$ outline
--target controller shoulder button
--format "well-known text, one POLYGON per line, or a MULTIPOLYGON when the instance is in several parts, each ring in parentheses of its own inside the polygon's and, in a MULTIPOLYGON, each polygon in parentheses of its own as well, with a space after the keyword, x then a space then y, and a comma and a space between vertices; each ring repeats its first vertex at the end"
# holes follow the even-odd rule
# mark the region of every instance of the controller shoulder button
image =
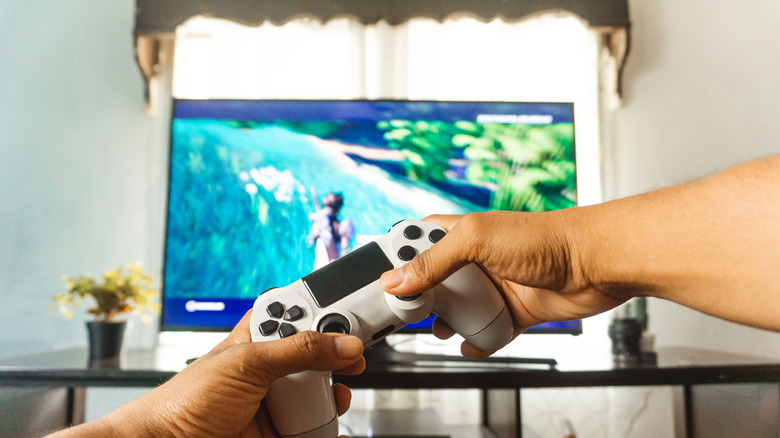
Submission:
POLYGON ((400 220, 395 223, 388 229, 388 234, 392 229, 393 228, 400 223, 406 220, 407 219, 402 219, 400 220))
POLYGON ((276 301, 267 306, 266 310, 269 315, 270 316, 274 318, 281 318, 284 312, 284 307, 280 302, 276 301))
POLYGON ((415 225, 409 225, 404 229, 403 233, 404 237, 411 240, 415 240, 421 237, 422 236, 422 232, 421 228, 415 225))
POLYGON ((412 246, 405 245, 398 250, 397 257, 403 261, 410 261, 417 255, 417 251, 412 246))
POLYGON ((284 314, 284 320, 289 321, 296 321, 300 319, 304 316, 304 312, 302 308, 296 305, 294 305, 287 310, 284 314))
POLYGON ((297 333, 297 330, 292 324, 282 323, 279 330, 280 336, 283 338, 290 336, 291 336, 297 333))
POLYGON ((274 333, 277 329, 279 325, 278 321, 271 320, 267 320, 259 325, 259 329, 260 333, 264 336, 268 336, 274 333))

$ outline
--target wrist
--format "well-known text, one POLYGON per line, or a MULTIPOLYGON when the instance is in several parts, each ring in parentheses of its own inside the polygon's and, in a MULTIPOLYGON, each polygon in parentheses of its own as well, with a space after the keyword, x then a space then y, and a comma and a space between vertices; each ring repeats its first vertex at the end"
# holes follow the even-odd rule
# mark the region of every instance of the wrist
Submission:
POLYGON ((621 267, 626 262, 630 263, 618 249, 627 245, 619 234, 620 226, 610 212, 605 213, 603 206, 579 207, 561 211, 560 231, 566 243, 569 268, 569 279, 577 290, 595 290, 621 303, 639 295, 644 295, 639 284, 622 275, 621 267))

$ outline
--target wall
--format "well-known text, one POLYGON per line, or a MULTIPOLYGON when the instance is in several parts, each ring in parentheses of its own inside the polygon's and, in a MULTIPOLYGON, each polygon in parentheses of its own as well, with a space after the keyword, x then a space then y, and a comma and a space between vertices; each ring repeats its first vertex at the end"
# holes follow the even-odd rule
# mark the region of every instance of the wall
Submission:
MULTIPOLYGON (((780 3, 755 0, 736 2, 725 0, 630 0, 631 48, 624 76, 624 99, 622 107, 610 115, 603 147, 605 199, 613 199, 699 178, 743 161, 780 152, 780 122, 780 47, 773 42, 780 40, 780 3)), ((570 420, 578 437, 628 437, 683 436, 681 413, 681 391, 669 387, 633 388, 573 388, 524 390, 522 416, 527 436, 559 437, 565 434, 560 422, 570 420)), ((780 335, 729 323, 668 302, 650 300, 650 331, 657 335, 657 344, 690 346, 768 356, 780 357, 780 335)), ((777 417, 761 409, 763 405, 777 406, 777 390, 770 385, 729 386, 709 385, 697 389, 695 419, 699 436, 776 436, 770 430, 777 427, 777 417), (764 400, 774 396, 772 405, 764 400), (775 423, 764 429, 765 422, 775 423)))
MULTIPOLYGON (((164 129, 143 112, 143 85, 132 55, 133 0, 98 2, 85 0, 0 2, 0 226, 0 322, 0 357, 86 344, 82 318, 67 322, 58 313, 45 311, 53 294, 62 290, 61 274, 96 273, 127 261, 143 260, 154 274, 159 274, 162 179, 164 175, 164 129)), ((779 39, 780 4, 773 2, 639 0, 630 2, 633 40, 625 76, 625 102, 615 115, 609 144, 604 150, 606 197, 624 196, 696 178, 751 158, 778 152, 780 108, 780 47, 773 43, 779 39)), ((657 334, 659 344, 693 345, 759 354, 780 354, 780 335, 737 326, 667 303, 656 301, 650 303, 651 330, 657 334)), ((130 343, 150 344, 154 328, 137 326, 130 343)))
MULTIPOLYGON (((145 262, 156 276, 160 266, 149 262, 147 255, 160 251, 149 246, 150 212, 158 196, 149 176, 152 155, 163 143, 152 146, 160 131, 144 110, 142 79, 133 57, 134 0, 99 2, 84 0, 65 0, 54 2, 37 0, 0 2, 0 172, 0 319, 3 329, 0 335, 0 357, 86 344, 83 311, 72 321, 67 321, 57 312, 47 312, 52 295, 64 289, 61 274, 100 274, 103 270, 136 260, 145 262)), ((137 325, 130 335, 130 344, 152 343, 154 328, 137 325)))
MULTIPOLYGON (((143 110, 141 78, 132 56, 133 1, 97 2, 70 0, 58 2, 3 2, 0 6, 0 134, 0 297, 0 317, 7 329, 0 337, 0 356, 84 344, 84 334, 80 321, 65 322, 58 313, 46 311, 51 296, 62 289, 61 274, 97 273, 124 262, 143 259, 154 273, 159 272, 158 240, 146 238, 159 232, 160 167, 160 129, 143 110)), ((726 0, 681 2, 663 1, 631 1, 632 47, 624 78, 625 102, 615 115, 611 145, 605 149, 605 189, 608 198, 628 195, 700 177, 739 162, 780 151, 776 141, 780 133, 780 88, 776 80, 780 71, 780 46, 764 43, 778 40, 780 29, 774 25, 780 13, 780 3, 756 1, 735 3, 726 0)), ((780 335, 736 326, 667 303, 650 302, 651 326, 661 344, 681 343, 750 352, 780 351, 780 335)), ((135 343, 148 343, 150 327, 133 337, 135 343)))
MULTIPOLYGON (((702 177, 743 161, 780 152, 780 125, 777 121, 780 114, 780 47, 773 42, 780 40, 780 3, 756 0, 733 2, 728 0, 694 1, 655 0, 647 1, 629 1, 632 24, 632 45, 624 77, 625 91, 623 107, 615 113, 610 145, 605 150, 605 189, 607 198, 625 196, 702 177)), ((650 300, 650 330, 655 333, 659 344, 686 345, 764 355, 780 356, 780 334, 753 329, 722 321, 667 302, 650 300)))

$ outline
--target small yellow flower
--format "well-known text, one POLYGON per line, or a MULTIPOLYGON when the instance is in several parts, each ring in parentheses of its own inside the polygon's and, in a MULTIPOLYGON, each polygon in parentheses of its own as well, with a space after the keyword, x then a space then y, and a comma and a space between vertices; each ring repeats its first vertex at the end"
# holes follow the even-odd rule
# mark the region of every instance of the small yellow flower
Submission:
POLYGON ((62 276, 67 291, 54 295, 49 311, 56 307, 68 320, 73 317, 73 310, 84 297, 91 296, 97 304, 87 310, 98 320, 112 321, 117 315, 131 310, 135 313, 140 314, 142 321, 147 322, 152 321, 147 312, 159 313, 161 309, 161 304, 151 302, 158 294, 158 290, 154 288, 152 277, 144 272, 140 262, 123 265, 116 269, 109 269, 102 273, 103 282, 99 285, 93 278, 83 275, 75 279, 66 275, 62 276))

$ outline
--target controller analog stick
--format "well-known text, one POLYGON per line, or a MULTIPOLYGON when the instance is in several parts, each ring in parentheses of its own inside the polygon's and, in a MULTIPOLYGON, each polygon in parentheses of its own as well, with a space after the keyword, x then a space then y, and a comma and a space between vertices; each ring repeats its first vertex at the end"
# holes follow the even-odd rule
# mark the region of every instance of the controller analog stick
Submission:
POLYGON ((316 330, 322 333, 336 333, 349 334, 351 330, 351 325, 348 319, 340 314, 335 313, 324 316, 320 321, 316 330))
POLYGON ((402 301, 413 301, 422 296, 422 293, 421 293, 419 294, 418 294, 410 296, 396 296, 396 298, 402 301))

